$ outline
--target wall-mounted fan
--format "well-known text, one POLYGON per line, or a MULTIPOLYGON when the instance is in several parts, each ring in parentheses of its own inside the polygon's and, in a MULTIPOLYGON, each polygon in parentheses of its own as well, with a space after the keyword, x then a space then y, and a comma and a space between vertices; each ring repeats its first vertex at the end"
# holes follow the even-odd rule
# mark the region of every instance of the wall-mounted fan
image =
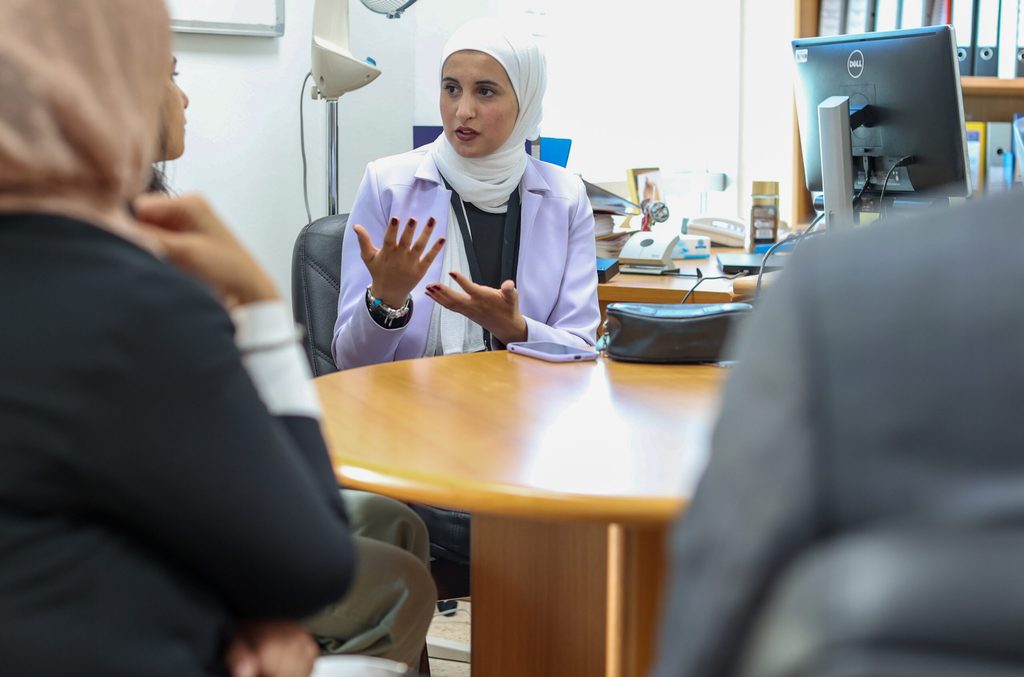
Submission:
POLYGON ((389 18, 399 18, 403 12, 418 0, 361 0, 364 5, 372 11, 385 15, 389 18))

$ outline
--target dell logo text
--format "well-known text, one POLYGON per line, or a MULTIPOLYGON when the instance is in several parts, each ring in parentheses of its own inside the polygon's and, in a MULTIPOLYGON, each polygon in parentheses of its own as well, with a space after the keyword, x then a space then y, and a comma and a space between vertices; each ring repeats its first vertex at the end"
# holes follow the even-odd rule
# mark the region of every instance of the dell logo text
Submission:
POLYGON ((863 74, 865 61, 863 53, 859 50, 855 50, 849 56, 847 65, 850 76, 855 79, 859 78, 863 74))

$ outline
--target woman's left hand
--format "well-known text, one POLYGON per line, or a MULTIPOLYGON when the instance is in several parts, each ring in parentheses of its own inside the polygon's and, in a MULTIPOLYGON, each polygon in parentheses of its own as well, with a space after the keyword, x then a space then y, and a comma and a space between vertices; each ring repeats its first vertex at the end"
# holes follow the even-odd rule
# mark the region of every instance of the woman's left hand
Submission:
POLYGON ((527 324, 518 307, 518 294, 514 282, 507 280, 497 289, 475 283, 460 273, 450 272, 451 276, 464 291, 464 293, 437 283, 432 283, 425 288, 427 296, 445 308, 462 314, 486 329, 498 340, 504 344, 526 340, 528 332, 527 324))

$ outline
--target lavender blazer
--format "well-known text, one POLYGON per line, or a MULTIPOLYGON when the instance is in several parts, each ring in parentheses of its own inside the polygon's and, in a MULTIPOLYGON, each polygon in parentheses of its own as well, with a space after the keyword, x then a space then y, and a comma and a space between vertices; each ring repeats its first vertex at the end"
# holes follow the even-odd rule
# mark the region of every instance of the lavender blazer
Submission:
MULTIPOLYGON (((596 256, 593 212, 581 180, 564 169, 530 158, 521 183, 522 210, 517 281, 520 309, 527 322, 529 341, 542 340, 577 346, 594 345, 600 314, 597 297, 596 256)), ((365 290, 372 280, 361 258, 357 236, 351 226, 345 231, 341 269, 341 289, 332 349, 335 361, 340 369, 423 356, 434 302, 424 294, 426 285, 439 281, 444 253, 440 254, 412 293, 414 306, 412 318, 402 329, 383 329, 370 316, 365 305, 365 290)), ((380 246, 386 224, 394 216, 403 223, 413 217, 422 225, 432 216, 437 220, 434 237, 447 237, 450 196, 426 148, 374 161, 368 165, 348 219, 350 225, 360 224, 368 230, 374 243, 380 246)))

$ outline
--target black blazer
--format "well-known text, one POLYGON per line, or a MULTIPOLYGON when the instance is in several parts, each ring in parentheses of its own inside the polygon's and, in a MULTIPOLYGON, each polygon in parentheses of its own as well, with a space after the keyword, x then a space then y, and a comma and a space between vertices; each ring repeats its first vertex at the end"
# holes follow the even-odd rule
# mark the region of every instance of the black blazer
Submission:
POLYGON ((270 417, 241 363, 229 317, 204 287, 146 252, 95 227, 60 217, 0 215, 0 640, 0 673, 14 675, 143 675, 225 675, 224 651, 237 617, 303 617, 342 597, 354 565, 345 514, 316 420, 270 417))

